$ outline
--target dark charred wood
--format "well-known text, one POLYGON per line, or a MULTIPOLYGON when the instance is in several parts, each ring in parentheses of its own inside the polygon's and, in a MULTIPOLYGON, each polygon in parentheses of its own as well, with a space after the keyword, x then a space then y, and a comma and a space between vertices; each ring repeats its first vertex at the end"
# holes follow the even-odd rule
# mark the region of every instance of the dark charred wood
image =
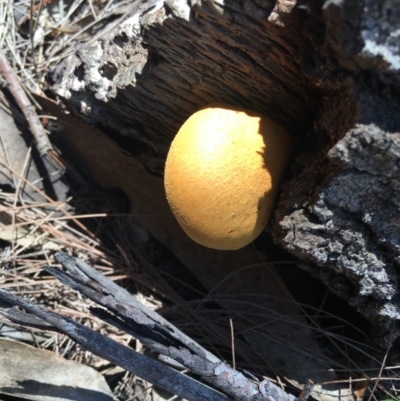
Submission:
POLYGON ((159 315, 138 302, 134 297, 81 260, 59 253, 56 257, 71 274, 67 274, 57 268, 49 267, 45 270, 58 278, 61 282, 82 293, 106 309, 92 308, 100 318, 132 334, 152 350, 175 361, 222 391, 229 396, 218 392, 176 371, 169 367, 136 352, 72 320, 43 309, 4 290, 0 290, 0 299, 4 308, 3 315, 16 322, 29 326, 46 328, 51 331, 53 328, 66 334, 86 349, 132 372, 146 380, 171 392, 193 401, 202 400, 219 401, 233 399, 248 401, 276 400, 293 401, 294 397, 286 393, 279 387, 265 380, 261 382, 254 382, 219 359, 196 343, 159 315), (7 311, 11 306, 17 306, 26 311, 15 314, 12 309, 7 311))

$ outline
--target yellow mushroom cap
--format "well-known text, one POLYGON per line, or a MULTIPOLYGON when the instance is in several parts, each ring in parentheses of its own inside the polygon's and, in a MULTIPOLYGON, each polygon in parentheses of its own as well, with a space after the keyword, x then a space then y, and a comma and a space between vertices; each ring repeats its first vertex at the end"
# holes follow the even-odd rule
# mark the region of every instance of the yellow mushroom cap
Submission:
POLYGON ((281 126, 265 116, 231 106, 218 104, 209 106, 195 113, 185 122, 172 142, 166 161, 164 181, 167 199, 174 215, 185 232, 192 240, 206 247, 223 250, 233 250, 241 248, 253 241, 264 229, 268 221, 277 194, 279 183, 290 155, 292 143, 290 135, 281 126))

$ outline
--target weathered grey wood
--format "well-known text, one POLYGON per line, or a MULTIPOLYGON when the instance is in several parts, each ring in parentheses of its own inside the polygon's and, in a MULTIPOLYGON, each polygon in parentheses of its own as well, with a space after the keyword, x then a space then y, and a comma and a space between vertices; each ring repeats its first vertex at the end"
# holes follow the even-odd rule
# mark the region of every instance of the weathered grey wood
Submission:
POLYGON ((13 321, 29 326, 53 329, 65 333, 83 347, 108 360, 167 390, 190 400, 228 401, 232 399, 246 401, 294 401, 294 396, 286 393, 278 386, 266 380, 258 382, 249 379, 203 348, 158 314, 140 303, 136 298, 81 260, 60 252, 56 256, 59 261, 71 274, 64 273, 60 268, 48 267, 44 269, 63 283, 85 295, 103 308, 90 308, 98 317, 132 335, 156 353, 169 357, 225 393, 221 393, 182 374, 158 362, 136 352, 72 320, 43 309, 4 290, 0 290, 0 304, 5 310, 0 312, 13 321), (16 310, 12 306, 18 306, 30 314, 16 310))
POLYGON ((4 290, 0 289, 0 298, 3 302, 2 307, 6 309, 0 313, 14 322, 29 327, 40 327, 44 329, 58 331, 67 335, 82 347, 142 378, 170 392, 192 401, 230 401, 229 397, 169 367, 111 339, 73 320, 44 309, 4 290), (17 306, 25 311, 19 311, 14 308, 10 309, 5 304, 17 306))
POLYGON ((306 2, 257 0, 193 1, 152 1, 152 8, 136 12, 136 17, 76 52, 54 76, 54 89, 74 112, 83 115, 88 122, 102 126, 152 172, 162 175, 165 158, 170 142, 184 120, 197 109, 209 103, 223 102, 241 106, 265 113, 283 124, 295 137, 295 151, 292 168, 269 230, 279 244, 308 263, 308 267, 335 292, 357 307, 380 331, 380 338, 385 343, 391 321, 400 319, 398 280, 399 248, 399 163, 400 99, 399 90, 400 46, 396 35, 400 23, 398 2, 387 0, 377 2, 372 0, 314 1, 306 2))

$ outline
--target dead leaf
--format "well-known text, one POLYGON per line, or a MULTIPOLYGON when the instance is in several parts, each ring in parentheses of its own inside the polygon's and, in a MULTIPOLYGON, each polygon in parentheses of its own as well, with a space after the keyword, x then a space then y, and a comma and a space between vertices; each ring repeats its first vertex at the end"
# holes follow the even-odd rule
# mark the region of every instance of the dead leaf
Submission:
POLYGON ((34 401, 113 401, 113 396, 103 376, 90 367, 71 361, 66 360, 49 351, 34 348, 28 345, 9 340, 0 339, 0 394, 11 395, 34 401))

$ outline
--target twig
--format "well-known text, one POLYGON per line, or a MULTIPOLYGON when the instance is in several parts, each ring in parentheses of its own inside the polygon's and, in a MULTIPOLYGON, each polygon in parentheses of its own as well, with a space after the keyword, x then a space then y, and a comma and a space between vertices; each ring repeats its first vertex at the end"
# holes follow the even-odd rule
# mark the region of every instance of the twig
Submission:
MULTIPOLYGON (((265 380, 260 383, 252 381, 223 362, 218 358, 206 350, 154 311, 147 308, 143 305, 133 296, 84 262, 63 253, 58 253, 55 258, 68 270, 69 274, 55 267, 48 267, 44 269, 57 278, 64 284, 86 296, 101 306, 103 308, 91 308, 91 312, 102 319, 138 339, 143 344, 153 351, 174 360, 233 398, 242 401, 268 400, 272 397, 280 401, 294 401, 294 396, 288 394, 276 385, 265 380)), ((89 339, 85 339, 84 347, 88 348, 89 339)), ((110 357, 100 355, 111 361, 110 357)))
POLYGON ((238 400, 248 401, 258 399, 262 400, 264 393, 261 391, 267 388, 267 393, 273 392, 280 400, 293 401, 294 397, 286 393, 276 385, 269 383, 261 387, 238 372, 199 345, 154 311, 147 308, 139 302, 130 294, 84 262, 63 253, 57 253, 56 258, 71 274, 71 276, 54 267, 45 268, 45 270, 56 277, 64 284, 80 292, 108 310, 109 312, 99 308, 92 308, 92 313, 109 323, 132 335, 153 351, 173 359, 229 395, 238 400))
POLYGON ((19 79, 16 73, 10 65, 4 53, 0 50, 0 70, 8 83, 10 91, 11 92, 29 124, 30 129, 35 139, 37 148, 41 157, 45 156, 48 152, 53 150, 52 145, 51 145, 33 105, 32 105, 20 83, 19 79))
MULTIPOLYGON (((41 308, 21 298, 0 289, 0 299, 4 300, 6 303, 14 305, 34 314, 42 320, 43 328, 48 323, 59 331, 63 332, 86 349, 113 363, 122 367, 140 377, 170 392, 192 401, 229 401, 229 398, 213 389, 159 362, 141 354, 72 320, 41 308)), ((18 321, 28 325, 32 324, 32 317, 28 314, 24 314, 20 312, 18 315, 18 321)), ((12 308, 10 311, 3 313, 6 317, 13 321, 17 321, 14 314, 14 310, 12 308)))

